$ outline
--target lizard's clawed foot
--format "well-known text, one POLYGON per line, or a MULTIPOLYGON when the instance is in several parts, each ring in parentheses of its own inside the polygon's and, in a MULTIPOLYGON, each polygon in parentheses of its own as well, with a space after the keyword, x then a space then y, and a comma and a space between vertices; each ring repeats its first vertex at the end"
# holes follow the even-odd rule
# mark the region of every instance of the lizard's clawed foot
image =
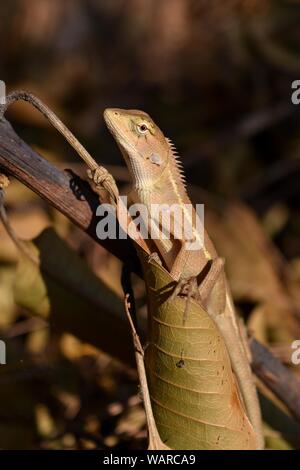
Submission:
POLYGON ((198 301, 202 306, 202 300, 198 288, 197 277, 193 276, 188 278, 181 278, 178 282, 175 288, 170 297, 170 301, 174 300, 178 296, 184 296, 187 298, 183 316, 183 324, 185 324, 187 317, 189 307, 190 299, 192 298, 198 301))
POLYGON ((110 195, 111 199, 115 202, 117 202, 119 195, 118 189, 114 179, 110 173, 104 167, 98 166, 97 168, 92 170, 90 169, 87 170, 87 175, 90 180, 98 187, 103 187, 110 195))
POLYGON ((182 278, 178 281, 176 286, 173 291, 170 297, 170 300, 174 300, 177 296, 186 296, 191 292, 193 293, 195 298, 199 296, 200 297, 198 289, 197 278, 195 277, 191 277, 187 278, 182 278))
POLYGON ((203 309, 207 309, 211 293, 224 267, 224 259, 216 256, 209 264, 207 273, 207 267, 204 268, 204 279, 202 271, 199 275, 188 278, 181 278, 178 282, 169 300, 174 300, 178 295, 185 296, 187 299, 184 315, 184 323, 187 316, 188 305, 191 298, 195 299, 202 307, 203 309))

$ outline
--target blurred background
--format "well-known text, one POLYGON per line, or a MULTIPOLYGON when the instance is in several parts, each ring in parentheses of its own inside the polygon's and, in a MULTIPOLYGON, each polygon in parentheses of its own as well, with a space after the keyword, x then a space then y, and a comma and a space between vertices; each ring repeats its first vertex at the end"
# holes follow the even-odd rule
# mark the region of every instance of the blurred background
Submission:
MULTIPOLYGON (((104 125, 102 114, 105 107, 137 108, 147 111, 177 146, 185 168, 190 194, 195 202, 205 202, 207 228, 219 251, 226 259, 226 266, 238 310, 255 336, 270 347, 273 353, 299 374, 299 366, 291 365, 292 341, 300 338, 300 131, 300 106, 291 104, 292 82, 300 78, 300 2, 296 0, 138 0, 14 0, 0 4, 0 78, 6 82, 7 90, 26 89, 33 92, 54 110, 95 158, 112 172, 122 190, 126 190, 129 179, 120 154, 104 125)), ((20 252, 0 224, 0 337, 7 345, 7 365, 0 365, 0 447, 7 449, 143 449, 146 445, 145 419, 138 388, 128 328, 124 318, 119 262, 23 185, 12 179, 6 194, 6 205, 11 225, 28 248, 45 259, 43 272, 20 252)), ((27 104, 19 103, 9 109, 7 116, 20 136, 39 153, 62 169, 69 168, 80 175, 85 175, 85 167, 63 139, 40 114, 27 104)), ((268 449, 300 449, 300 425, 290 417, 284 405, 259 383, 268 449)), ((144 286, 140 280, 134 279, 141 326, 146 316, 144 286)))

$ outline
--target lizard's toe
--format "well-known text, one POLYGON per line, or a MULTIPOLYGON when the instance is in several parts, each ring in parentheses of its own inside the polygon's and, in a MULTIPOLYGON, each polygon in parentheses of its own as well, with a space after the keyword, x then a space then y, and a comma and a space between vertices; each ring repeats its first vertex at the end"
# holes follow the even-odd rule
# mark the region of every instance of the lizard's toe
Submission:
POLYGON ((178 295, 181 296, 191 297, 199 301, 201 300, 198 288, 197 279, 194 275, 193 277, 185 278, 181 278, 176 285, 170 297, 170 300, 174 300, 178 295))
POLYGON ((186 295, 186 291, 185 293, 187 287, 188 279, 184 278, 181 278, 177 283, 170 297, 170 299, 171 301, 175 299, 178 295, 186 295))

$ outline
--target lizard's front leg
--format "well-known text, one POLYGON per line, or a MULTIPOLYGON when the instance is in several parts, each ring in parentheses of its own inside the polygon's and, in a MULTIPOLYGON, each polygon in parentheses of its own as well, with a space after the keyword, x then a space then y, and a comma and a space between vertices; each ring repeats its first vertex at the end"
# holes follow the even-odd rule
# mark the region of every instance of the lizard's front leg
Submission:
POLYGON ((224 267, 225 262, 224 258, 218 257, 213 259, 212 258, 208 273, 206 275, 199 285, 199 291, 200 297, 202 301, 203 306, 206 308, 212 291, 218 279, 220 274, 224 267))
POLYGON ((198 278, 201 277, 202 271, 200 272, 198 276, 187 277, 187 278, 182 277, 178 282, 169 300, 174 300, 177 295, 183 295, 187 297, 187 300, 184 312, 183 319, 183 323, 185 323, 187 317, 189 304, 191 298, 193 298, 199 302, 203 308, 206 308, 209 300, 210 295, 222 270, 224 266, 224 259, 219 257, 213 259, 210 263, 209 270, 198 285, 198 278))
MULTIPOLYGON (((206 265, 203 269, 197 276, 184 277, 184 276, 179 277, 178 282, 172 294, 171 299, 174 299, 177 295, 182 294, 184 295, 187 294, 187 285, 190 283, 195 284, 195 285, 200 296, 202 305, 206 307, 208 301, 212 290, 224 266, 224 258, 217 257, 207 262, 210 264, 209 269, 204 278, 199 282, 199 278, 201 278, 203 271, 206 270, 206 265)), ((176 277, 171 272, 172 277, 176 277)))

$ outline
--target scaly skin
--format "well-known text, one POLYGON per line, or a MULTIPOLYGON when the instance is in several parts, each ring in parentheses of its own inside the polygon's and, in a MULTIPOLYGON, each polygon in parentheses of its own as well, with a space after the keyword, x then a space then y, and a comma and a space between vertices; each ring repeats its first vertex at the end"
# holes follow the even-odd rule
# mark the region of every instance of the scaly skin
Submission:
MULTIPOLYGON (((196 210, 189 215, 186 211, 186 205, 192 205, 186 190, 182 169, 174 148, 172 144, 164 135, 148 114, 137 110, 105 109, 104 118, 107 125, 122 153, 132 178, 133 185, 131 195, 133 202, 142 203, 146 205, 150 214, 152 204, 179 205, 189 221, 192 237, 188 239, 154 239, 156 250, 162 262, 169 271, 172 277, 179 283, 187 279, 197 278, 201 297, 206 299, 206 307, 209 314, 217 324, 224 338, 247 412, 249 418, 256 432, 257 438, 257 448, 263 448, 263 440, 261 430, 261 419, 256 390, 243 342, 240 335, 240 331, 225 274, 214 247, 208 235, 204 229, 204 241, 196 225, 196 210), (187 249, 190 240, 200 242, 199 248, 192 250, 187 249), (213 269, 214 264, 220 268, 213 269)), ((161 222, 154 218, 152 221, 159 231, 161 222)))

